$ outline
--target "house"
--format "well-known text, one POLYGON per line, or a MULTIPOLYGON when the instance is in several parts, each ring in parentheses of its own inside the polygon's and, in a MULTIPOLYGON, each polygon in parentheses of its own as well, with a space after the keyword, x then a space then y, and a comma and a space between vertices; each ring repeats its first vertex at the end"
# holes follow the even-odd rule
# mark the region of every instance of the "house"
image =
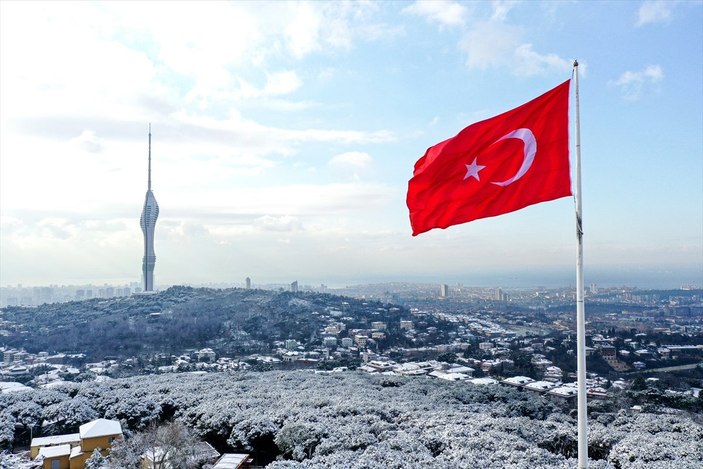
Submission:
POLYGON ((38 456, 43 459, 41 468, 45 469, 70 469, 70 459, 71 446, 68 444, 44 447, 39 450, 38 456))
POLYGON ((563 372, 562 369, 556 366, 549 366, 544 373, 544 380, 549 381, 556 382, 561 380, 563 376, 563 372))
POLYGON ((525 385, 535 381, 534 379, 528 377, 522 376, 513 377, 507 378, 501 381, 501 383, 512 386, 517 387, 522 387, 525 385))
POLYGON ((204 348, 196 352, 197 360, 201 362, 206 362, 210 363, 215 362, 216 358, 216 353, 210 348, 204 348))
POLYGON ((465 375, 469 377, 473 376, 474 369, 469 367, 458 365, 452 365, 447 371, 447 373, 460 373, 465 375))
POLYGON ((451 373, 440 370, 436 370, 429 373, 429 376, 449 381, 462 381, 467 379, 471 376, 461 373, 451 373))
POLYGON ((488 377, 484 377, 482 378, 474 378, 470 380, 471 383, 477 385, 491 385, 496 384, 499 382, 498 381, 492 378, 488 377))
POLYGON ((39 454, 41 449, 57 446, 61 446, 68 445, 72 447, 80 445, 80 436, 78 432, 73 434, 69 434, 35 438, 31 439, 30 454, 31 459, 35 459, 39 454))
POLYGON ((587 389, 587 395, 589 398, 598 399, 606 399, 608 395, 607 390, 601 387, 596 387, 592 388, 587 389))
POLYGON ((535 392, 542 393, 546 392, 557 387, 558 387, 556 383, 547 381, 533 381, 524 385, 524 388, 535 392))
POLYGON ((29 391, 33 389, 21 383, 17 382, 0 382, 0 393, 20 392, 29 391))
POLYGON ((568 401, 574 400, 578 396, 578 391, 577 387, 574 382, 569 384, 563 385, 555 388, 548 391, 547 394, 554 397, 568 401))
POLYGON ((84 469, 86 461, 97 448, 103 455, 107 455, 115 440, 122 437, 121 425, 118 421, 103 419, 97 419, 80 426, 77 434, 60 435, 33 439, 31 443, 30 454, 33 459, 43 457, 42 469, 84 469))

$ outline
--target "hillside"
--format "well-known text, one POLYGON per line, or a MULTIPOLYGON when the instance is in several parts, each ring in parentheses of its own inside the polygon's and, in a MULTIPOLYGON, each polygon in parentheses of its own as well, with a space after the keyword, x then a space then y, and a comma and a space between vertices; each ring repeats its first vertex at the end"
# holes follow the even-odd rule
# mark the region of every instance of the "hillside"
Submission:
MULTIPOLYGON (((128 357, 160 353, 179 354, 186 348, 212 347, 220 353, 231 355, 267 351, 275 341, 289 339, 308 341, 316 337, 324 323, 321 318, 331 311, 350 317, 348 325, 362 327, 372 320, 389 319, 389 309, 379 302, 365 302, 345 297, 316 293, 292 293, 260 290, 172 287, 155 295, 89 300, 65 303, 45 304, 36 308, 20 307, 5 307, 0 314, 5 334, 0 336, 0 345, 24 349, 31 353, 46 351, 50 353, 81 353, 86 355, 88 360, 99 360, 108 357, 128 357)), ((397 329, 398 319, 408 316, 409 311, 395 307, 389 337, 397 329)))
MULTIPOLYGON (((576 439, 574 419, 545 397, 504 387, 442 382, 435 380, 364 375, 356 372, 321 374, 306 371, 276 372, 259 373, 175 374, 118 379, 102 383, 74 383, 58 389, 0 395, 0 434, 6 439, 16 421, 30 426, 44 419, 64 422, 55 431, 66 431, 97 416, 122 420, 127 429, 134 431, 146 428, 149 424, 176 419, 221 451, 250 451, 259 463, 272 469, 293 468, 470 468, 571 468, 575 466, 576 439)), ((593 404, 590 422, 591 468, 698 468, 703 460, 703 427, 684 413, 664 410, 659 414, 634 414, 625 410, 610 412, 593 404)))

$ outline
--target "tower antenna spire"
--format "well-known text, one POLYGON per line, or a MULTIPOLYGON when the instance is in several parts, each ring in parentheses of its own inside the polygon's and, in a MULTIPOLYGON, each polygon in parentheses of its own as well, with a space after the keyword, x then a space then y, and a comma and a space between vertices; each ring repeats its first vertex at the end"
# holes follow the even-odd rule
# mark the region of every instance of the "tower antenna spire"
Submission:
POLYGON ((151 188, 151 124, 149 123, 148 145, 148 189, 150 192, 151 188))

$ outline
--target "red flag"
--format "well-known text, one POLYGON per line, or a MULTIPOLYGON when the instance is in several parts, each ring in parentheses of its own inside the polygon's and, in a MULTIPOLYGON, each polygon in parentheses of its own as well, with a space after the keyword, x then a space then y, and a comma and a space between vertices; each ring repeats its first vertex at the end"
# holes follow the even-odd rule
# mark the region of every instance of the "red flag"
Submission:
POLYGON ((505 113, 468 126, 454 137, 434 145, 416 162, 413 175, 408 184, 407 202, 414 236, 435 228, 446 228, 453 225, 512 212, 534 204, 571 195, 568 143, 568 104, 570 79, 533 100, 505 113))

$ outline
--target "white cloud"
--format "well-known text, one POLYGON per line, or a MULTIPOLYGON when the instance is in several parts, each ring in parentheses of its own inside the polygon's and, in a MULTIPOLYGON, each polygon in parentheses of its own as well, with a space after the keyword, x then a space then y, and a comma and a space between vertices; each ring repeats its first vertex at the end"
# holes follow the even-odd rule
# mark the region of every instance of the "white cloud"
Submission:
POLYGON ((663 80, 664 74, 662 68, 658 65, 648 65, 645 69, 638 71, 626 71, 616 80, 610 80, 609 85, 619 87, 625 99, 632 100, 638 100, 641 96, 645 88, 653 86, 657 84, 663 80))
POLYGON ((283 33, 286 50, 296 59, 301 59, 312 53, 318 52, 329 53, 338 49, 346 50, 352 48, 355 41, 374 41, 384 37, 397 35, 399 30, 397 26, 373 22, 369 14, 378 10, 378 6, 371 2, 279 2, 275 5, 282 5, 283 11, 278 12, 278 21, 284 22, 283 33))
POLYGON ((373 164, 373 158, 368 153, 362 152, 348 152, 336 155, 329 161, 331 165, 343 168, 367 169, 373 164))
POLYGON ((508 14, 512 9, 515 6, 519 3, 519 1, 513 0, 493 0, 492 4, 493 12, 492 16, 492 20, 503 21, 506 19, 508 14))
POLYGON ((276 216, 265 215, 256 219, 254 222, 255 227, 263 231, 270 231, 285 232, 298 231, 303 228, 300 220, 295 217, 286 215, 276 216))
POLYGON ((373 164, 373 159, 368 153, 355 151, 356 152, 348 152, 336 155, 329 161, 329 165, 340 175, 343 177, 358 181, 363 175, 369 171, 373 164))
POLYGON ((295 71, 287 71, 271 74, 267 78, 267 82, 264 90, 267 95, 283 95, 288 94, 298 89, 303 83, 295 71))
POLYGON ((317 79, 323 82, 328 82, 332 80, 335 76, 337 74, 337 70, 335 68, 331 67, 326 67, 319 71, 317 79))
POLYGON ((301 58, 310 53, 319 50, 321 47, 319 40, 320 30, 322 22, 322 16, 319 10, 315 8, 313 4, 309 3, 303 3, 293 12, 288 25, 285 30, 285 36, 287 40, 287 46, 294 57, 301 58))
POLYGON ((556 71, 568 72, 573 67, 573 62, 562 58, 555 54, 540 54, 534 51, 531 44, 523 44, 518 46, 514 53, 516 66, 514 70, 516 74, 528 76, 545 74, 556 71))
POLYGON ((356 182, 341 183, 299 184, 283 184, 272 186, 242 187, 220 186, 210 191, 191 194, 184 194, 180 191, 170 188, 156 193, 158 200, 168 200, 171 207, 179 207, 186 212, 200 217, 208 213, 222 217, 266 214, 270 216, 315 217, 332 214, 336 216, 387 204, 393 193, 387 185, 356 182))
POLYGON ((235 100, 268 97, 286 95, 294 92, 302 86, 302 81, 294 70, 271 73, 267 74, 265 86, 258 88, 241 78, 237 78, 238 84, 238 89, 230 93, 222 93, 218 95, 218 99, 231 99, 235 100))
POLYGON ((496 21, 477 23, 472 30, 467 33, 459 46, 467 53, 467 63, 469 67, 483 70, 493 67, 508 67, 512 74, 519 76, 545 75, 554 72, 568 72, 572 66, 572 61, 560 57, 553 53, 543 54, 534 50, 532 44, 522 42, 523 30, 519 28, 496 21))
POLYGON ((640 7, 638 11, 637 26, 641 26, 652 23, 661 23, 668 22, 671 18, 672 10, 675 2, 668 0, 667 1, 661 0, 655 0, 653 1, 645 1, 640 7))
POLYGON ((282 99, 269 98, 258 101, 257 105, 264 109, 269 109, 275 111, 289 112, 294 111, 300 111, 318 107, 320 104, 316 102, 306 100, 298 101, 282 99))
POLYGON ((91 153, 99 153, 103 150, 104 144, 103 140, 97 137, 94 131, 88 130, 84 130, 79 136, 71 140, 71 142, 80 148, 91 153))
POLYGON ((110 103, 109 114, 115 118, 124 118, 134 115, 134 109, 142 93, 158 97, 164 93, 154 81, 157 71, 153 64, 143 52, 133 50, 106 37, 111 29, 111 19, 98 15, 91 7, 83 8, 81 12, 71 11, 77 4, 21 3, 3 5, 2 39, 0 44, 3 61, 0 79, 4 89, 13 91, 3 93, 3 111, 10 118, 39 112, 43 114, 75 114, 86 113, 105 114, 105 102, 110 103), (105 31, 98 29, 97 25, 105 26, 105 31), (132 90, 140 90, 140 95, 134 94, 132 90), (64 14, 64 6, 70 10, 64 14), (82 21, 74 21, 79 16, 82 21))
POLYGON ((442 26, 447 26, 452 27, 464 25, 468 12, 467 8, 463 5, 459 3, 447 0, 420 0, 402 10, 404 12, 423 17, 428 21, 438 23, 442 26))
POLYGON ((483 22, 475 25, 473 29, 467 34, 461 44, 461 48, 467 53, 467 65, 471 68, 486 69, 492 66, 499 66, 509 64, 513 56, 514 52, 520 44, 519 39, 521 35, 521 29, 498 22, 483 22))

